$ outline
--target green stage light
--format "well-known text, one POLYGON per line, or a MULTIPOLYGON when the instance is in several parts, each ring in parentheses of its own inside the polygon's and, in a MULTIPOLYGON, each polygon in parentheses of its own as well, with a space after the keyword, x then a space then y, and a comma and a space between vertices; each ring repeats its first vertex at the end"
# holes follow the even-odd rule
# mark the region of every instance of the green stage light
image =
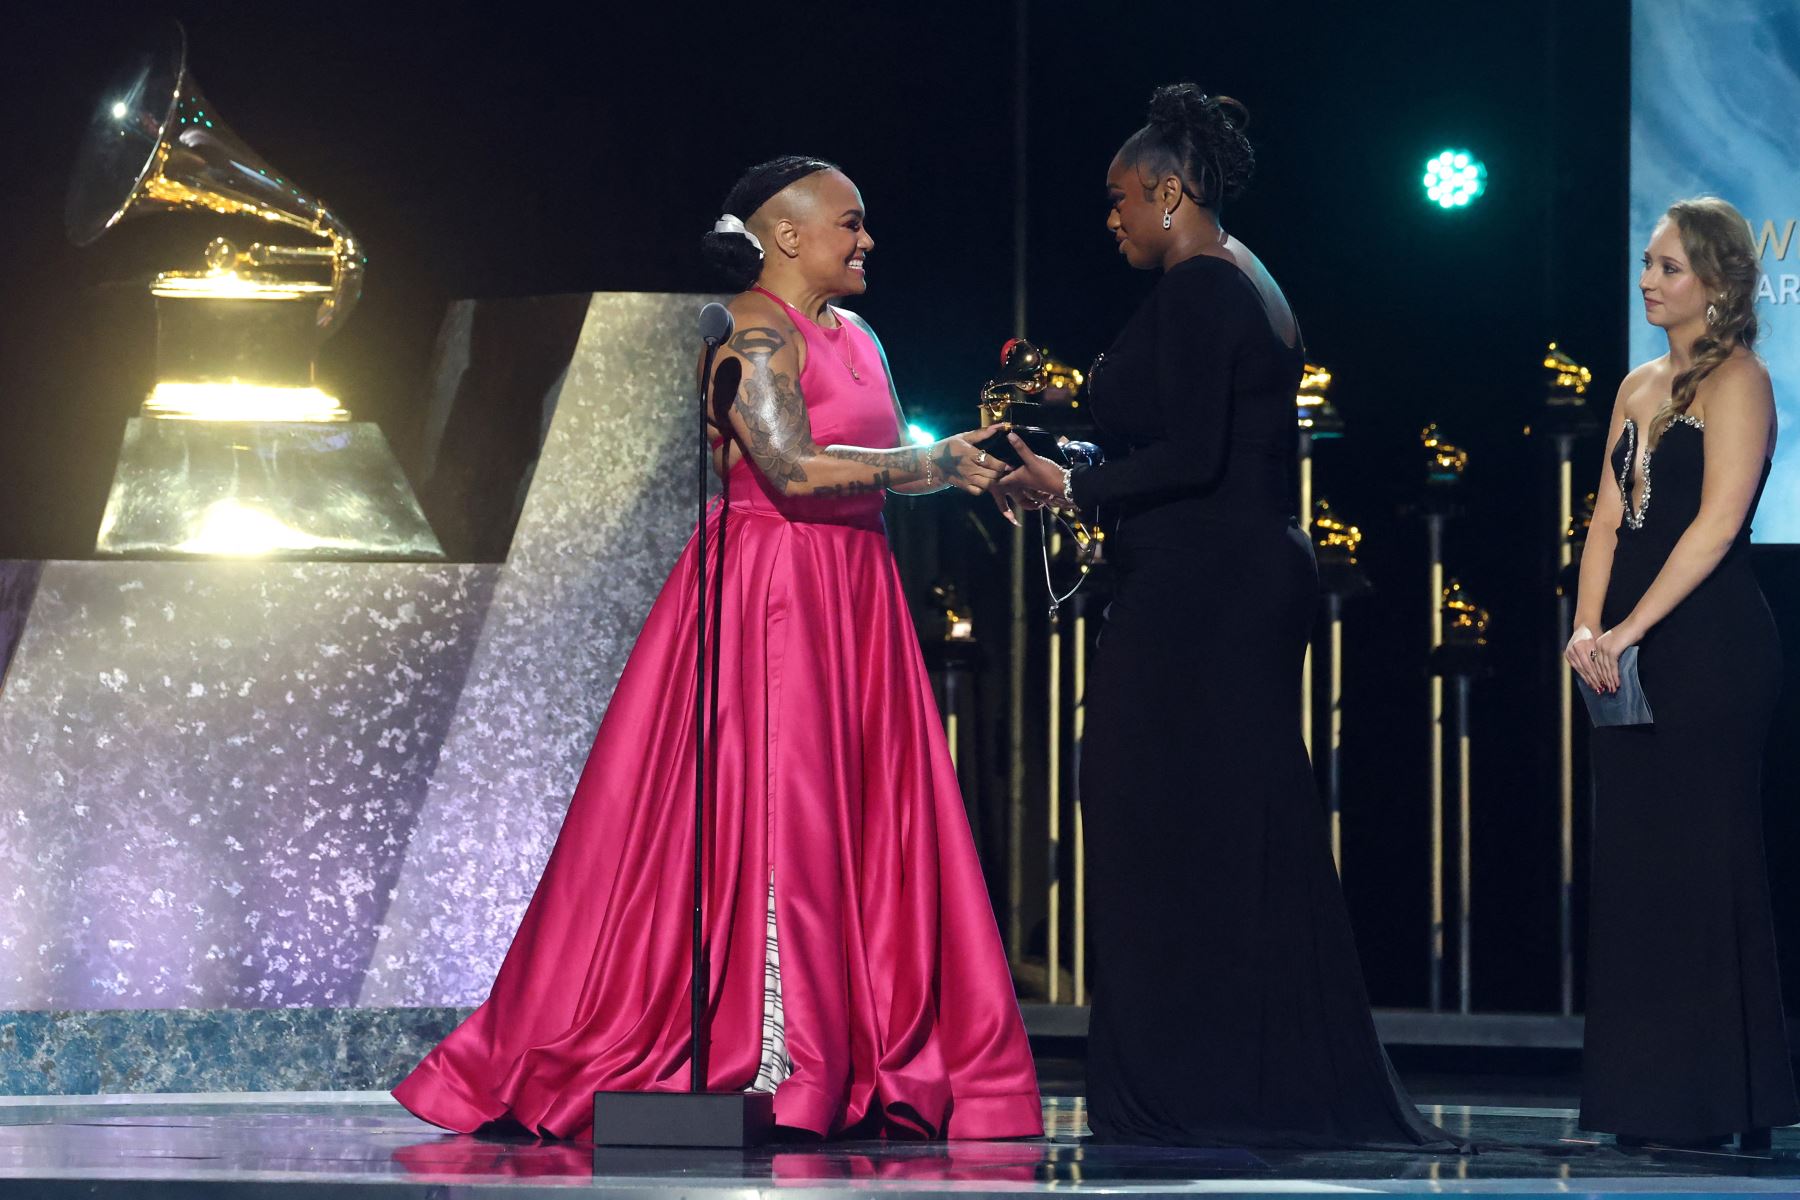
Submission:
POLYGON ((1487 184, 1487 168, 1467 150, 1449 149, 1427 161, 1423 181, 1428 198, 1446 211, 1468 207, 1485 192, 1487 184))
POLYGON ((908 424, 908 437, 911 442, 918 445, 930 445, 935 443, 938 439, 936 435, 916 424, 908 424))

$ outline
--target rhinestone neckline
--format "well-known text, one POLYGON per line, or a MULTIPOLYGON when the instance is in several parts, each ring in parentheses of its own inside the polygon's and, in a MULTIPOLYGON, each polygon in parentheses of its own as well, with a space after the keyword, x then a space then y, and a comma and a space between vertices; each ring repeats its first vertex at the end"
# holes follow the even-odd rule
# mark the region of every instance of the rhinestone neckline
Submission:
MULTIPOLYGON (((1646 448, 1641 459, 1636 464, 1642 475, 1643 483, 1642 499, 1634 514, 1630 491, 1631 468, 1637 458, 1638 427, 1634 419, 1627 417, 1624 422, 1624 436, 1626 440, 1625 464, 1618 474, 1618 483, 1620 488, 1626 526, 1635 531, 1643 527, 1649 508, 1652 492, 1651 461, 1655 448, 1646 448)), ((1672 419, 1671 425, 1683 424, 1704 431, 1704 420, 1683 412, 1672 419)))

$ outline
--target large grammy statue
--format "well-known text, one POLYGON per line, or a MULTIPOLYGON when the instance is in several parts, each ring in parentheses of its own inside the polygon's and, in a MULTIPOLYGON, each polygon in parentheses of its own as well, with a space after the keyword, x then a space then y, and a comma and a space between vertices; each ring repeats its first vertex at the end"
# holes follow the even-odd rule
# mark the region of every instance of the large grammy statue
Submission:
POLYGON ((342 325, 360 294, 365 257, 342 220, 250 149, 225 125, 187 71, 185 34, 171 23, 154 49, 138 55, 102 99, 80 154, 64 214, 71 240, 85 246, 125 218, 192 208, 258 220, 324 238, 326 245, 276 245, 258 241, 242 251, 221 236, 207 246, 204 271, 163 271, 151 284, 157 312, 156 385, 128 429, 96 544, 100 554, 128 557, 250 556, 296 558, 434 559, 444 555, 379 427, 352 420, 336 398, 315 386, 314 357, 324 337, 342 325), (328 265, 329 283, 285 277, 271 268, 328 265))

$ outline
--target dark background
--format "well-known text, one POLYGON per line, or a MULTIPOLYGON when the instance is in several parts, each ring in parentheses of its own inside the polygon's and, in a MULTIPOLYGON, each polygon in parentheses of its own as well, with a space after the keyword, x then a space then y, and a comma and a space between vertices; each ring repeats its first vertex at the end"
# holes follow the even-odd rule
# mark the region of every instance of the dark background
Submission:
MULTIPOLYGON (((1016 13, 1013 3, 387 6, 317 3, 300 18, 245 4, 167 6, 188 27, 191 67, 216 109, 262 155, 331 205, 367 244, 371 260, 363 305, 321 356, 320 374, 360 419, 378 420, 415 479, 432 339, 449 299, 607 290, 712 291, 696 248, 739 169, 780 152, 836 159, 863 188, 876 247, 861 309, 882 333, 912 418, 942 432, 973 423, 973 397, 1011 326, 1015 195, 1027 197, 1028 329, 1033 338, 1078 365, 1103 348, 1153 280, 1125 268, 1104 231, 1104 169, 1157 83, 1190 79, 1249 106, 1258 177, 1224 223, 1262 256, 1299 314, 1311 357, 1331 368, 1349 436, 1320 448, 1316 488, 1361 529, 1376 596, 1352 606, 1346 642, 1345 882, 1377 1004, 1418 1004, 1425 998, 1424 534, 1404 513, 1423 476, 1418 429, 1433 420, 1470 453, 1465 516, 1448 536, 1450 568, 1492 612, 1492 677, 1476 697, 1476 998, 1479 1009, 1552 1009, 1557 1004, 1553 496, 1543 439, 1526 436, 1543 391, 1539 358, 1551 338, 1594 369, 1603 409, 1624 369, 1625 287, 1643 231, 1626 229, 1628 5, 1621 0, 1524 0, 1510 5, 1098 4, 1032 2, 1028 5, 1028 172, 1013 171, 1016 13), (1469 146, 1489 165, 1489 193, 1471 210, 1447 215, 1422 200, 1423 162, 1446 146, 1469 146)), ((136 6, 18 8, 4 21, 9 167, 1 176, 0 557, 88 556, 124 425, 149 384, 153 322, 144 284, 157 269, 194 267, 216 220, 175 216, 127 223, 83 251, 65 241, 60 214, 75 149, 104 83, 147 28, 136 6)), ((890 506, 909 587, 952 576, 977 595, 988 664, 983 739, 995 738, 1004 616, 992 599, 1004 570, 954 498, 890 506)), ((1778 610, 1793 612, 1793 560, 1765 552, 1778 610)), ((1788 946, 1800 945, 1800 905, 1777 877, 1788 946)), ((1594 486, 1598 444, 1580 448, 1578 490, 1594 486)), ((1776 758, 1782 797, 1797 774, 1784 740, 1776 758)), ((1777 863, 1791 832, 1786 805, 1773 815, 1777 863)), ((998 742, 982 750, 991 791, 998 742)))

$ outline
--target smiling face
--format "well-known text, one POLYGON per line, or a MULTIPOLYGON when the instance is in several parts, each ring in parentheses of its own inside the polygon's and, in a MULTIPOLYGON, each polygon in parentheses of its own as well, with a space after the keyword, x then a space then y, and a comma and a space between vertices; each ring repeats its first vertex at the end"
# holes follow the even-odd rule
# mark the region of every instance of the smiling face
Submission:
POLYGON ((1644 253, 1639 285, 1644 301, 1646 320, 1655 327, 1670 328, 1696 323, 1705 324, 1705 310, 1709 301, 1708 288, 1693 270, 1675 222, 1665 216, 1658 223, 1644 253))
POLYGON ((798 237, 794 241, 797 263, 809 286, 829 296, 860 295, 866 288, 865 259, 875 245, 866 228, 864 203, 857 187, 841 171, 821 171, 800 182, 807 194, 804 210, 795 214, 798 237))
POLYGON ((1122 151, 1111 160, 1105 185, 1108 210, 1106 225, 1119 251, 1133 268, 1141 270, 1153 269, 1161 264, 1170 234, 1162 225, 1163 216, 1173 199, 1165 200, 1160 193, 1175 190, 1143 175, 1139 164, 1122 151))

